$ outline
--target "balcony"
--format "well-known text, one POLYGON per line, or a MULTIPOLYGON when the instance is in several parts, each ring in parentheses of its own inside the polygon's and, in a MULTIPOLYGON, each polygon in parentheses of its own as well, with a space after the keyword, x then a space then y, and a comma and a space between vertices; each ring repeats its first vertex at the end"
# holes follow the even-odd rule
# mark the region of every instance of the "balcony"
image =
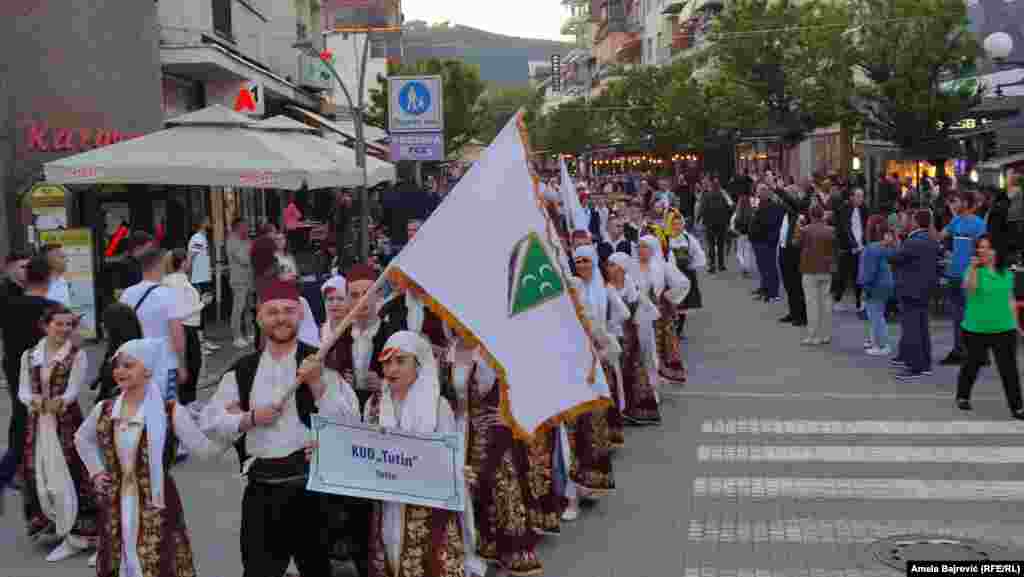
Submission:
POLYGON ((333 76, 325 63, 320 58, 302 53, 299 56, 299 86, 314 91, 323 91, 330 90, 332 86, 333 76))

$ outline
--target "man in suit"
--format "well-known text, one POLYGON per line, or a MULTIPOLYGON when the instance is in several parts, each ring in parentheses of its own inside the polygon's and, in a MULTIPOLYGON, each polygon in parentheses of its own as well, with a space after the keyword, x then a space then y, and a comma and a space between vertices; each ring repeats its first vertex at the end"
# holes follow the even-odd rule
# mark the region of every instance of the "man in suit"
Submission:
POLYGON ((781 205, 773 199, 773 193, 768 184, 762 183, 758 186, 759 204, 754 216, 749 235, 755 253, 761 280, 761 285, 758 297, 766 301, 779 301, 779 273, 777 259, 777 253, 779 238, 785 211, 781 205))
POLYGON ((604 266, 610 256, 616 252, 621 252, 627 254, 631 254, 631 243, 625 236, 623 232, 623 224, 620 217, 616 216, 609 219, 608 228, 609 238, 597 244, 597 250, 601 266, 604 266))
POLYGON ((837 309, 842 310, 842 300, 848 288, 853 290, 855 296, 857 311, 863 311, 863 305, 861 295, 861 290, 857 283, 859 257, 865 246, 864 235, 869 213, 864 204, 864 193, 863 189, 858 188, 853 190, 848 202, 843 204, 836 213, 836 225, 837 243, 839 251, 838 273, 836 279, 837 283, 833 291, 833 296, 837 309))
POLYGON ((777 193, 782 205, 786 212, 780 236, 780 267, 783 285, 786 291, 789 313, 779 320, 784 323, 791 323, 796 326, 805 326, 807 322, 807 308, 800 267, 801 261, 801 238, 799 234, 800 227, 810 206, 810 200, 800 192, 799 188, 794 186, 787 189, 780 189, 777 193))
POLYGON ((918 210, 913 217, 914 230, 910 233, 900 249, 891 251, 889 261, 896 271, 896 293, 903 311, 901 320, 902 333, 897 356, 891 363, 906 370, 896 378, 903 381, 912 381, 932 373, 932 356, 928 317, 928 307, 932 292, 938 281, 938 263, 941 247, 930 235, 931 216, 928 210, 918 210))

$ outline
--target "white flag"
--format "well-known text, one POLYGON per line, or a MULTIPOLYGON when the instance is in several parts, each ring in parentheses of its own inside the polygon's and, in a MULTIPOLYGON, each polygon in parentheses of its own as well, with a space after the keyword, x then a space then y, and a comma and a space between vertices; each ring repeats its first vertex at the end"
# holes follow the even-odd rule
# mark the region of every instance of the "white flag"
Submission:
POLYGON ((599 399, 589 383, 604 381, 604 374, 595 356, 573 301, 576 297, 554 256, 554 230, 548 226, 537 184, 528 170, 526 148, 515 116, 393 262, 389 274, 397 284, 410 282, 423 292, 426 304, 448 323, 461 326, 477 338, 502 381, 502 413, 519 436, 531 435, 546 422, 551 425, 560 417, 609 404, 599 399))

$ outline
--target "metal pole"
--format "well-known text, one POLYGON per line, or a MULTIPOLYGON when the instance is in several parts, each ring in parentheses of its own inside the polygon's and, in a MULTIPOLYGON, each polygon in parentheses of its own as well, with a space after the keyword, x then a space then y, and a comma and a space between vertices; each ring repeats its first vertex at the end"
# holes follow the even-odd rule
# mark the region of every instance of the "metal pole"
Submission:
POLYGON ((369 220, 368 180, 366 156, 366 145, 363 120, 364 106, 364 88, 368 54, 370 43, 370 33, 368 29, 365 35, 360 67, 357 101, 359 106, 354 112, 354 120, 357 144, 356 156, 358 165, 361 169, 362 177, 362 184, 359 190, 360 208, 360 254, 362 262, 367 262, 369 258, 369 236, 368 232, 369 220))

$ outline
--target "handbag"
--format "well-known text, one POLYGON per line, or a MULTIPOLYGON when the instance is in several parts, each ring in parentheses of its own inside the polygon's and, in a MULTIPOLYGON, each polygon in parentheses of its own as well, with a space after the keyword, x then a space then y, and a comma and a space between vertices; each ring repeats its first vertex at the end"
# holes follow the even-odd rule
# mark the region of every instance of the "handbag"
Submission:
POLYGON ((60 441, 57 430, 57 417, 52 413, 41 413, 38 418, 35 440, 35 475, 37 496, 43 513, 54 523, 57 536, 62 537, 68 534, 76 522, 78 506, 78 496, 60 441))

